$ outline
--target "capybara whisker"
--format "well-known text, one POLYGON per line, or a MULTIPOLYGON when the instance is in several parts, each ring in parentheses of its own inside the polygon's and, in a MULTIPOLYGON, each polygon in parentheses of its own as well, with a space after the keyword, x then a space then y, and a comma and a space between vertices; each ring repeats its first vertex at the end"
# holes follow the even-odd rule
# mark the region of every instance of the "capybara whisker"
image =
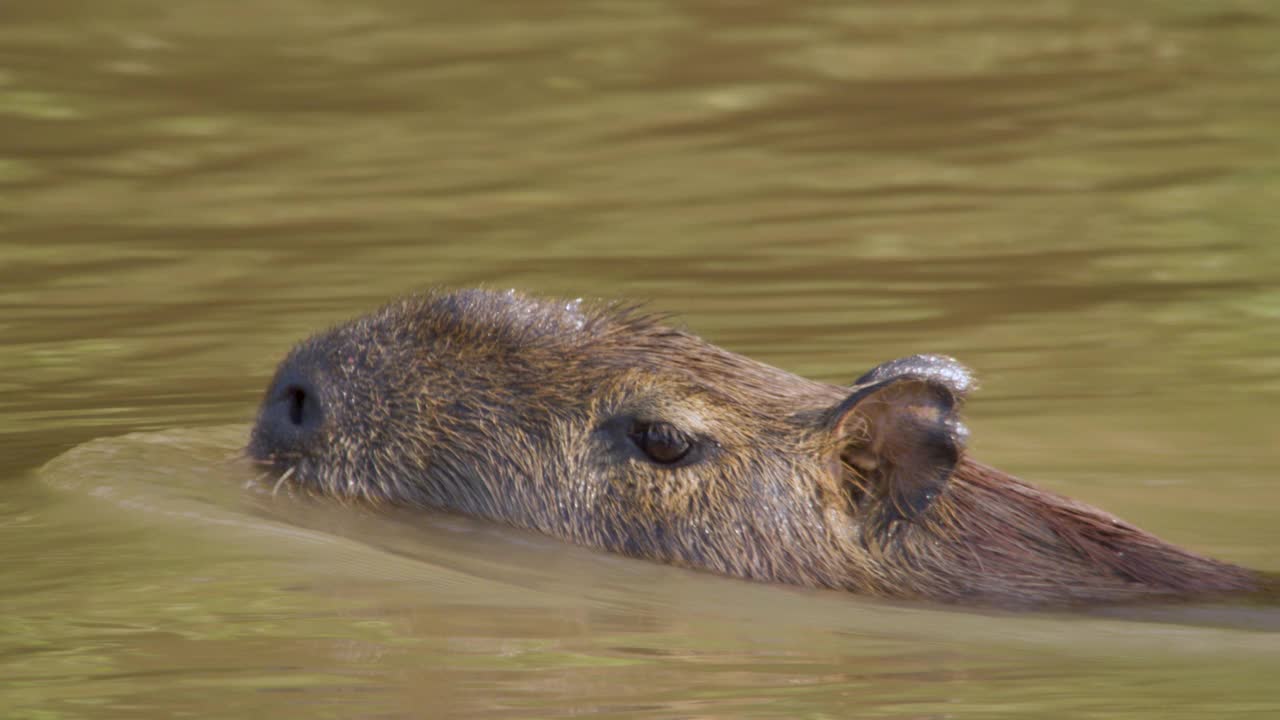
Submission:
POLYGON ((278 493, 281 488, 295 472, 296 467, 291 467, 284 471, 274 485, 271 493, 273 497, 278 493))
POLYGON ((258 486, 268 477, 272 474, 272 471, 267 470, 251 478, 245 482, 244 486, 246 489, 258 486))

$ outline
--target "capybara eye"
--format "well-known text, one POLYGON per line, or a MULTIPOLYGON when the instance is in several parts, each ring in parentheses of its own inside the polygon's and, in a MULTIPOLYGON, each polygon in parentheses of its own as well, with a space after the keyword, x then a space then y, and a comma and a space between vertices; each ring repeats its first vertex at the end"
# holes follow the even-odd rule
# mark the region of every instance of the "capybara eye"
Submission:
POLYGON ((629 435, 639 448, 654 462, 667 465, 676 463, 685 457, 690 451, 692 444, 687 436, 669 423, 657 422, 653 423, 636 423, 629 435))

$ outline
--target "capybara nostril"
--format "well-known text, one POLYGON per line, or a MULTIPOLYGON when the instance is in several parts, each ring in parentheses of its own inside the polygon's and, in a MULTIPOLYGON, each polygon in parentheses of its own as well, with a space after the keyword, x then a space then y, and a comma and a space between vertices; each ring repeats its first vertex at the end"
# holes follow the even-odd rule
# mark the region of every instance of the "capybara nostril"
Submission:
POLYGON ((324 421, 326 408, 317 384, 303 374, 287 368, 279 375, 268 393, 258 423, 259 435, 262 442, 266 443, 264 449, 273 452, 302 450, 318 432, 324 421))
POLYGON ((282 395, 279 401, 287 404, 288 408, 287 412, 289 421, 295 426, 303 427, 308 415, 316 413, 316 403, 309 395, 306 389, 298 385, 290 385, 283 390, 282 395))

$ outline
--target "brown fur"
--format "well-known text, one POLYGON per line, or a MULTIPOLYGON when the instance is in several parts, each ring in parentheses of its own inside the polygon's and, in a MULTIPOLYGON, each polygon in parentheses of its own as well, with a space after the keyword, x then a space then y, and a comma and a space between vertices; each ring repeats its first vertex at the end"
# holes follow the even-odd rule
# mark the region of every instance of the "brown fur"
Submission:
POLYGON ((1057 604, 1208 595, 1254 589, 1254 573, 1176 548, 1101 511, 1032 487, 964 456, 965 432, 957 411, 972 383, 965 369, 947 357, 919 356, 881 365, 848 388, 813 382, 718 348, 633 309, 532 299, 515 293, 461 291, 411 296, 299 345, 282 364, 261 409, 248 452, 286 475, 292 485, 335 497, 446 509, 486 517, 609 551, 759 580, 841 589, 882 596, 1000 604, 1057 604), (627 430, 652 421, 669 423, 696 440, 689 461, 666 466, 647 458, 627 430), (288 420, 289 398, 314 403, 288 420))

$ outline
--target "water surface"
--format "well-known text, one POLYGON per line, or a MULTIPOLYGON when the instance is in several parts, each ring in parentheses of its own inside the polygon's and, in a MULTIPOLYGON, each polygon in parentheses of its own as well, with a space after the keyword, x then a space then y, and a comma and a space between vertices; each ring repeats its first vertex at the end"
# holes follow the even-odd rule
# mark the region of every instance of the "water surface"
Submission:
POLYGON ((948 352, 974 367, 984 383, 968 409, 975 453, 1034 482, 1103 506, 1172 540, 1236 562, 1280 572, 1280 421, 1280 94, 1280 14, 1267 2, 714 3, 710 2, 487 3, 464 9, 390 0, 342 6, 308 0, 224 3, 107 2, 9 3, 0 8, 0 678, 0 716, 17 718, 260 717, 970 717, 1265 718, 1280 715, 1280 634, 1268 609, 1204 607, 1143 618, 1037 616, 950 612, 742 583, 603 555, 457 518, 369 516, 247 491, 234 455, 275 362, 296 339, 405 291, 429 285, 515 287, 542 293, 646 299, 718 344, 825 381, 848 382, 877 362, 916 351, 948 352))

